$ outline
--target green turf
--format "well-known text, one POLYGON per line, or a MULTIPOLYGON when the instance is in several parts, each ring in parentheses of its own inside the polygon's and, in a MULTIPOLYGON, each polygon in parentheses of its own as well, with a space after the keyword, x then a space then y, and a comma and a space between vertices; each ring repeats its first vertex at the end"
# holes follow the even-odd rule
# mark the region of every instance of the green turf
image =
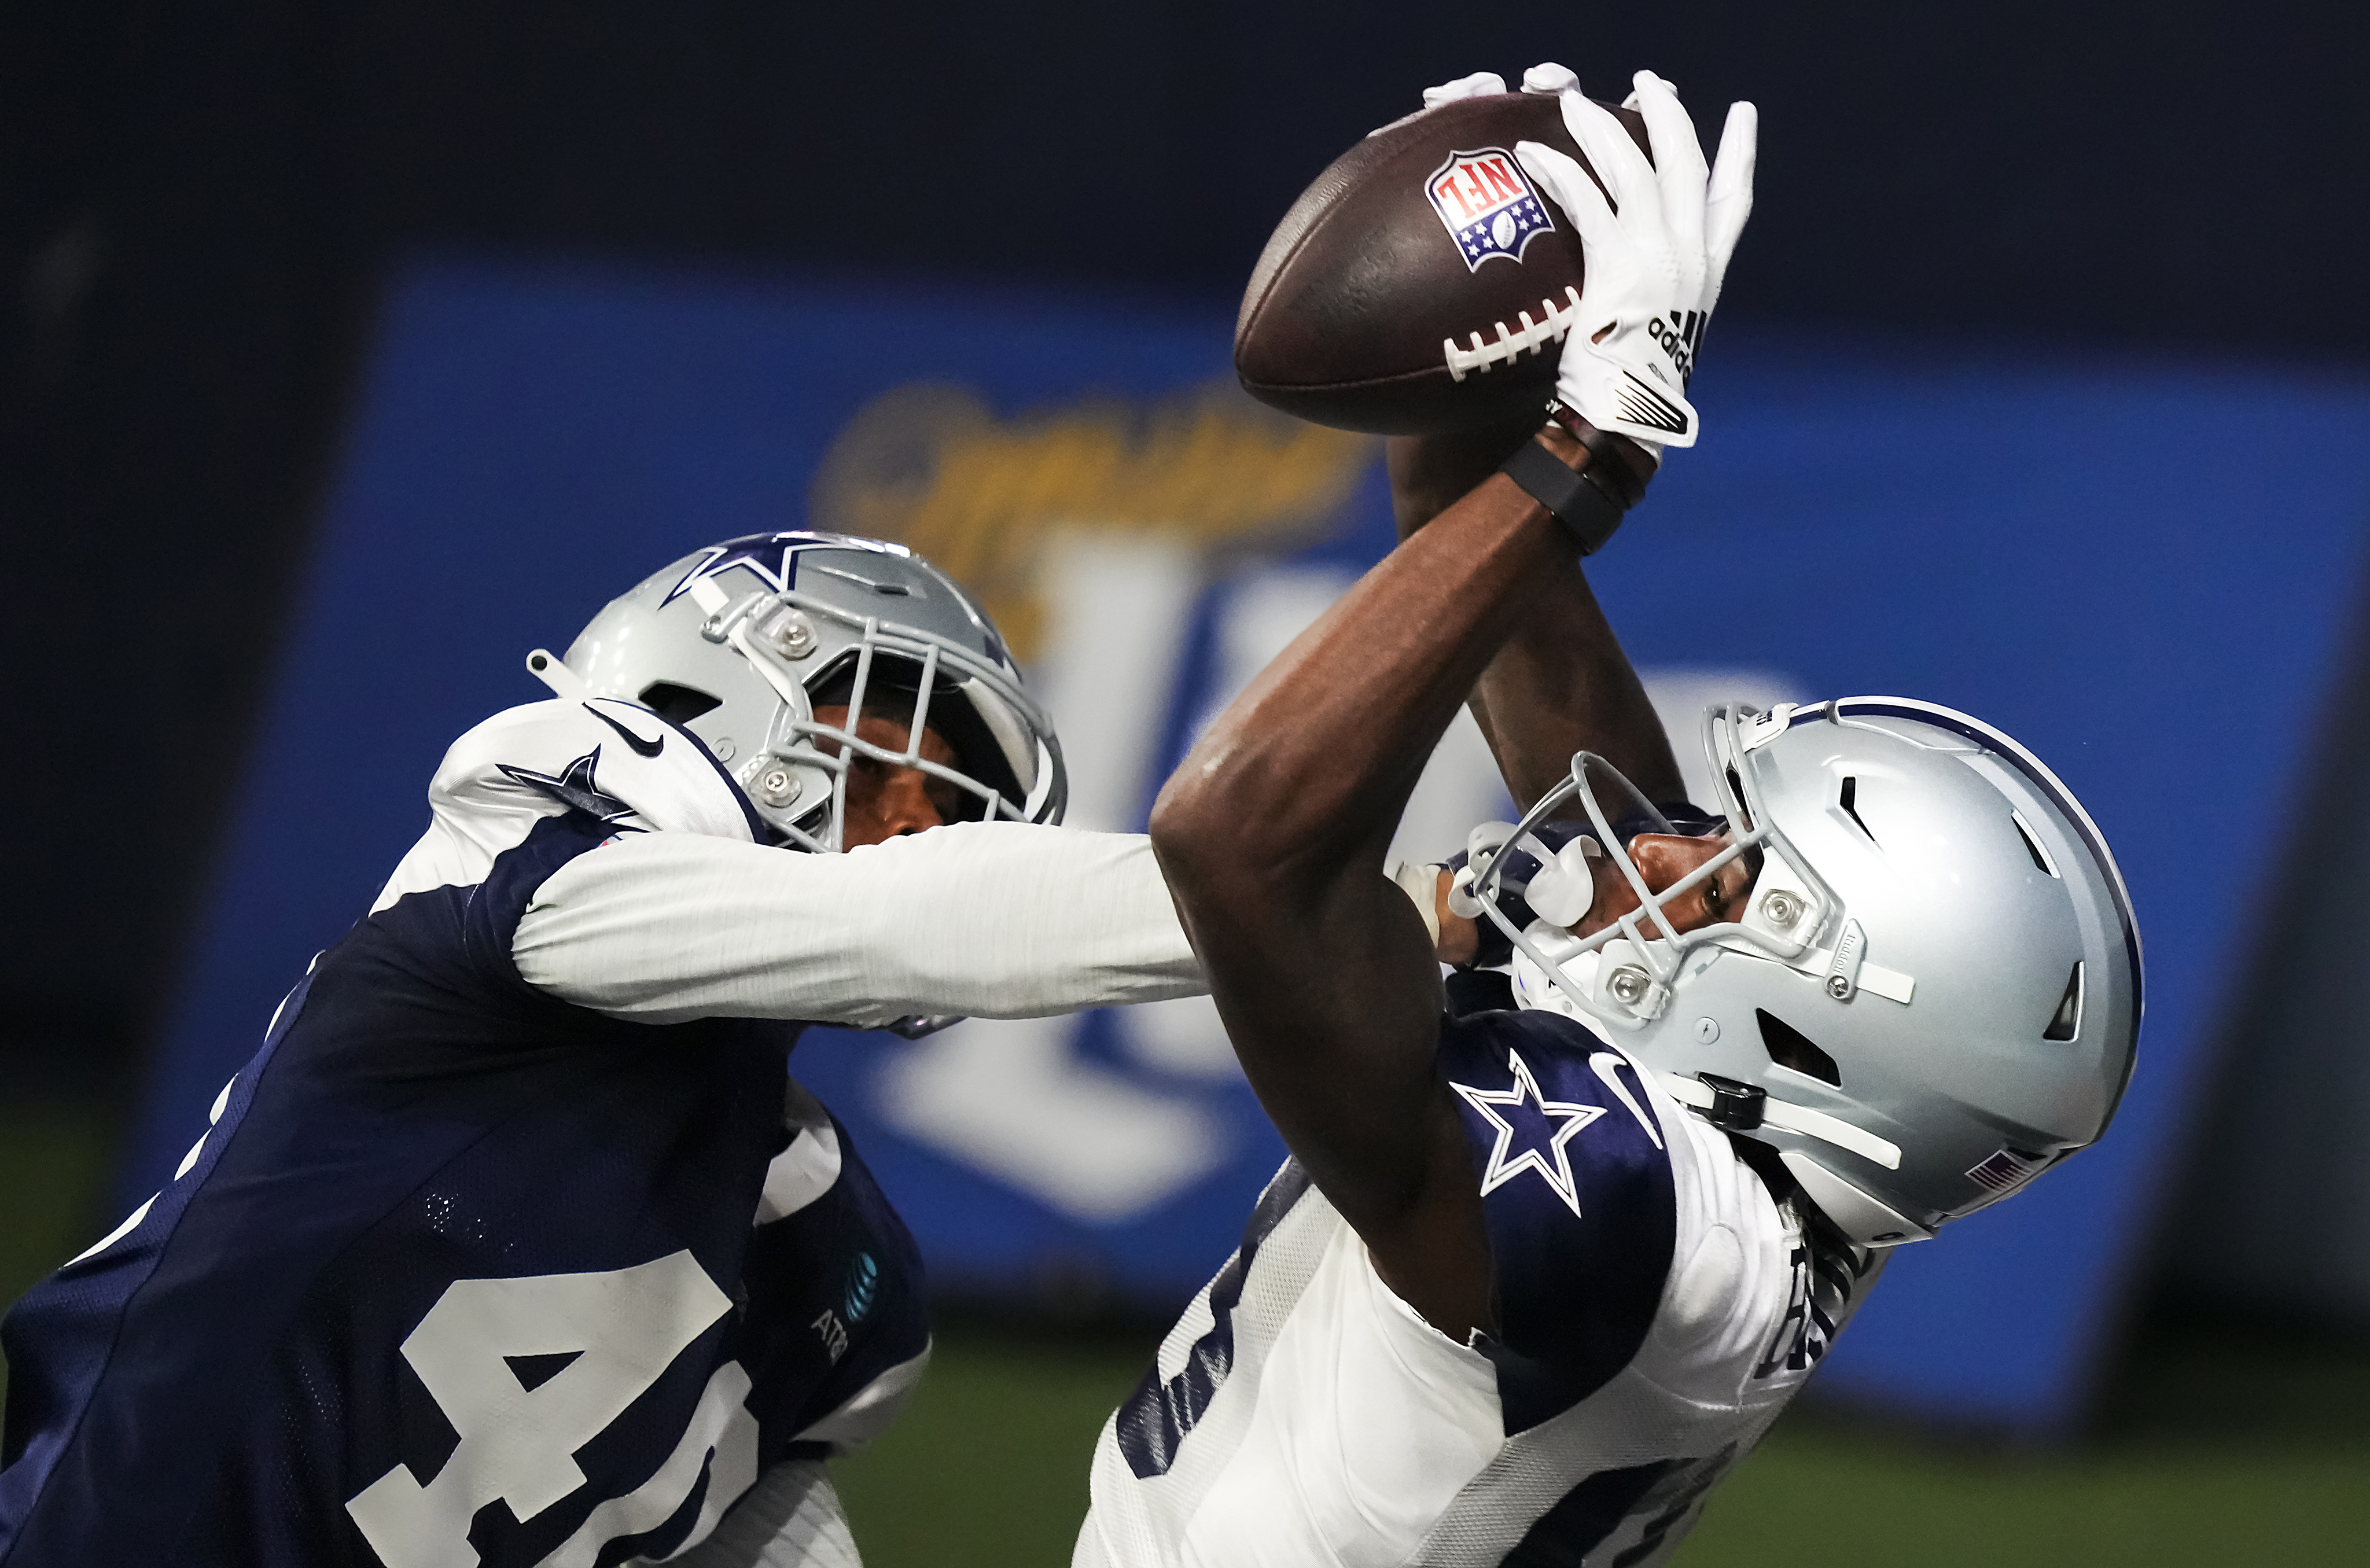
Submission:
MULTIPOLYGON (((2225 1325, 2148 1334, 2116 1385, 2100 1434, 2063 1450, 1981 1449, 1805 1412, 1790 1414, 1724 1486, 1675 1560, 1681 1568, 1781 1568, 1789 1563, 1996 1567, 2001 1564, 2351 1564, 2370 1562, 2370 1346, 2340 1339, 2293 1341, 2225 1325)), ((869 1568, 989 1568, 1064 1562, 1085 1504, 1084 1466, 1101 1420, 1142 1375, 1149 1347, 1099 1341, 1074 1350, 957 1320, 941 1331, 938 1357, 905 1418, 877 1447, 837 1467, 843 1493, 869 1568)))
POLYGON ((871 1449, 834 1465, 835 1478, 868 1567, 1004 1568, 1007 1564, 1065 1564, 1087 1505, 1087 1466, 1103 1418, 1136 1384, 1150 1361, 1151 1343, 1137 1346, 1097 1336, 1071 1348, 1037 1335, 1017 1336, 958 1324, 941 1330, 928 1375, 897 1425, 871 1449))
POLYGON ((1927 1568, 2011 1564, 2357 1564, 2370 1558, 2370 1446, 2107 1441, 2065 1454, 1973 1455, 1797 1416, 1787 1420, 1713 1497, 1703 1521, 1674 1560, 1682 1568, 1900 1563, 1927 1568))
MULTIPOLYGON (((0 1106, 0 1306, 14 1301, 25 1289, 105 1233, 89 1228, 97 1221, 110 1142, 108 1121, 96 1108, 39 1101, 0 1106)), ((0 1395, 5 1395, 6 1369, 0 1366, 0 1395)))

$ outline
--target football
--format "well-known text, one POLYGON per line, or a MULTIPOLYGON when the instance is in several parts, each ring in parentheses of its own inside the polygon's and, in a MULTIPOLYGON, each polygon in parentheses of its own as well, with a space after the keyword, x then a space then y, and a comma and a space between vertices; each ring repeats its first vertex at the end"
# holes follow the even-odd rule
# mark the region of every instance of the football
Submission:
MULTIPOLYGON (((1330 165, 1287 212, 1255 266, 1237 319, 1234 363, 1244 388, 1263 402, 1316 423, 1377 433, 1433 433, 1469 428, 1545 406, 1553 390, 1562 334, 1577 303, 1583 253, 1571 220, 1536 188, 1512 151, 1525 139, 1556 147, 1587 167, 1552 97, 1512 92, 1455 101, 1379 129, 1330 165)), ((1648 143, 1643 120, 1633 110, 1616 110, 1642 149, 1648 143)))

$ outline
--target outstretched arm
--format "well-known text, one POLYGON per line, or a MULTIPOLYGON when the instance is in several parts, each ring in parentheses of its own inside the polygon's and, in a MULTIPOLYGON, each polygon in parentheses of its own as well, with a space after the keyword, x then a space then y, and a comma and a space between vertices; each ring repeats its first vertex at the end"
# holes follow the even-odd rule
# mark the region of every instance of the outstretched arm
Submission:
MULTIPOLYGON (((1490 1262, 1475 1172, 1458 1113, 1436 1068, 1440 989, 1425 925, 1383 872, 1383 856, 1417 777, 1457 705, 1470 694, 1518 798, 1535 801, 1582 745, 1604 752, 1651 793, 1675 793, 1678 778, 1666 737, 1579 572, 1570 535, 1511 478, 1481 473, 1519 431, 1500 432, 1494 451, 1437 442, 1394 448, 1394 486, 1409 536, 1267 669, 1205 734, 1164 790, 1152 822, 1153 844, 1245 1071, 1288 1146, 1363 1239, 1383 1279, 1437 1328, 1457 1338, 1491 1323, 1490 1262)), ((1661 167, 1649 167, 1613 117, 1581 98, 1559 71, 1566 123, 1608 183, 1619 210, 1571 159, 1528 142, 1515 151, 1581 230, 1589 270, 1581 305, 1593 312, 1566 341, 1558 399, 1597 430, 1674 446, 1693 444, 1697 418, 1683 395, 1693 355, 1750 199, 1752 110, 1737 105, 1716 168, 1708 171, 1669 86, 1643 72, 1635 80, 1661 167), (1630 422, 1639 409, 1662 421, 1651 429, 1630 422)), ((1569 468, 1651 456, 1647 448, 1607 448, 1605 459, 1552 422, 1535 438, 1569 468)))
MULTIPOLYGON (((1381 1276, 1438 1328, 1455 1336, 1489 1324, 1489 1260, 1472 1169, 1458 1115, 1433 1066, 1439 1016, 1438 974, 1422 922, 1382 871, 1385 852, 1417 777, 1456 708, 1504 642, 1541 574, 1562 569, 1573 548, 1559 523, 1509 479, 1494 476, 1455 502, 1368 574, 1268 667, 1207 732, 1164 789, 1153 814, 1153 843, 1246 1073, 1291 1149, 1368 1245, 1381 1276)), ((1544 438, 1574 467, 1586 454, 1560 430, 1544 438)))
MULTIPOLYGON (((1581 317, 1561 354, 1556 396, 1561 408, 1613 437, 1608 449, 1642 488, 1665 448, 1692 446, 1699 426, 1685 395, 1733 250, 1751 210, 1758 116, 1751 104, 1731 105, 1716 159, 1707 165, 1690 121, 1669 84, 1648 71, 1637 74, 1628 103, 1647 122, 1652 163, 1612 115, 1574 90, 1570 71, 1544 64, 1525 76, 1526 91, 1559 90, 1566 126, 1594 168, 1594 179, 1566 155, 1539 144, 1521 143, 1516 155, 1580 233, 1587 258, 1581 317), (1649 424, 1633 421, 1651 407, 1661 413, 1649 424)), ((1563 777, 1574 750, 1602 754, 1651 801, 1675 800, 1683 787, 1666 734, 1574 561, 1546 574, 1522 607, 1522 619, 1473 691, 1473 709, 1517 803, 1525 809, 1563 777)), ((1394 440, 1388 456, 1401 537, 1421 527, 1504 459, 1530 432, 1522 423, 1453 436, 1394 440)), ((1434 92, 1454 97, 1459 83, 1434 92)))
POLYGON ((660 1024, 708 1016, 786 1018, 873 1028, 915 1013, 1000 1018, 1041 1016, 1199 993, 1203 987, 1160 876, 1142 837, 1015 823, 957 824, 831 856, 798 853, 688 833, 633 834, 574 858, 541 883, 515 929, 511 953, 522 977, 547 994, 616 1017, 660 1024))
MULTIPOLYGON (((1577 559, 1566 554, 1547 565, 1512 612, 1509 634, 1473 687, 1469 704, 1519 810, 1526 810, 1567 774, 1573 753, 1585 748, 1605 756, 1653 801, 1675 801, 1684 789, 1665 729, 1598 605, 1577 559)), ((1386 447, 1399 537, 1408 538, 1492 473, 1537 428, 1535 417, 1454 435, 1391 438, 1386 447)), ((1616 437, 1623 459, 1641 484, 1651 478, 1653 463, 1634 443, 1616 437)))

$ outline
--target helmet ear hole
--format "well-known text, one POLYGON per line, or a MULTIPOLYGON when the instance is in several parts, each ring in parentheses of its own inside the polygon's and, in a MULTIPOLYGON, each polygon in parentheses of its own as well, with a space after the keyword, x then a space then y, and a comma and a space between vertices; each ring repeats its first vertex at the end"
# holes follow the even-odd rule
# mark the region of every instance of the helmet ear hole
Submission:
POLYGON ((2065 1042, 2077 1039, 2082 1006, 2083 963, 2077 959, 2073 966, 2065 990, 2042 1035, 2044 1041, 2065 1042))
POLYGON ((1799 1032, 1765 1009, 1755 1009, 1755 1014, 1765 1048, 1773 1063, 1841 1089, 1840 1072, 1833 1057, 1799 1032))
POLYGON ((682 726, 722 705, 722 698, 693 687, 668 681, 659 681, 644 686, 636 699, 673 724, 682 726))
POLYGON ((1869 839, 1871 844, 1878 843, 1876 836, 1857 810, 1857 776, 1846 776, 1841 779, 1838 802, 1841 809, 1869 839))

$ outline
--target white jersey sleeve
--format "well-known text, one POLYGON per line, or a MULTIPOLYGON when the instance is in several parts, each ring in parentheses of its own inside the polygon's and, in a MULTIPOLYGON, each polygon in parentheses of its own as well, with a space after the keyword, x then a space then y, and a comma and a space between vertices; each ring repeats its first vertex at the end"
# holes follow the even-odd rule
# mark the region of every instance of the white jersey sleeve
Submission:
POLYGON ((673 1561, 683 1568, 860 1568, 859 1554, 823 1460, 792 1458, 771 1467, 731 1507, 707 1539, 673 1561))
POLYGON ((374 908, 431 887, 476 885, 500 857, 569 813, 587 813, 615 830, 608 842, 541 872, 510 942, 518 974, 546 994, 612 1016, 661 1024, 710 1016, 777 1018, 875 1027, 919 1013, 1012 1019, 1199 994, 1205 986, 1145 838, 1013 823, 957 824, 834 856, 767 848, 744 795, 697 742, 636 704, 598 699, 534 703, 493 716, 455 742, 431 784, 431 825, 391 876, 374 908))
POLYGON ((754 844, 762 825, 738 788, 702 746, 639 705, 597 698, 581 703, 550 699, 504 710, 477 725, 453 743, 431 781, 429 827, 398 864, 372 907, 375 914, 409 894, 446 886, 472 887, 485 881, 498 858, 520 847, 550 820, 581 811, 623 833, 669 832, 754 844))
POLYGON ((717 1015, 792 1018, 873 1028, 915 1013, 1014 1019, 1197 994, 1205 988, 1145 838, 1009 823, 951 825, 839 855, 800 854, 687 835, 638 835, 577 858, 546 882, 520 922, 512 951, 523 976, 538 988, 596 1011, 655 1023, 717 1015))

